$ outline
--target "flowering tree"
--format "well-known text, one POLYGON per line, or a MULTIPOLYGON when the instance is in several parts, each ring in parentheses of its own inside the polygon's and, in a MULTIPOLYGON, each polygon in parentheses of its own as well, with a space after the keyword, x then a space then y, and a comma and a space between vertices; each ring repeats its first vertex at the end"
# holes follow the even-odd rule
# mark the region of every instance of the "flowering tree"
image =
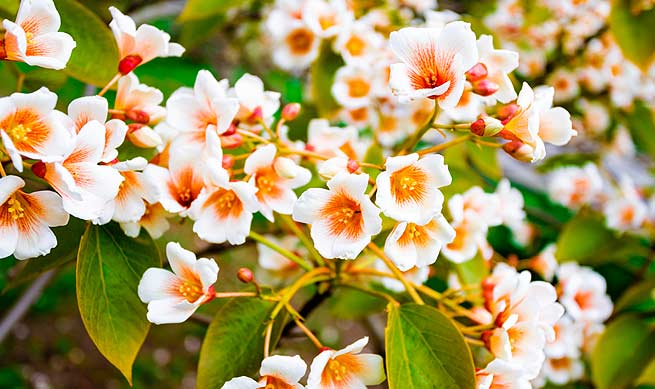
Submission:
POLYGON ((652 173, 655 150, 655 45, 652 32, 655 10, 653 1, 499 1, 495 4, 456 3, 437 6, 436 0, 365 2, 339 0, 187 1, 174 29, 197 62, 184 62, 185 48, 157 26, 139 23, 113 6, 106 11, 71 0, 21 0, 19 7, 1 5, 4 30, 0 45, 1 71, 12 77, 0 102, 0 256, 11 265, 10 289, 75 261, 77 306, 87 333, 101 354, 132 383, 132 366, 152 324, 160 325, 195 321, 206 327, 195 380, 198 388, 361 388, 383 384, 391 388, 526 388, 573 383, 609 389, 654 384, 655 186, 652 173), (227 41, 218 57, 221 80, 199 58, 202 44, 216 35, 227 41), (368 323, 364 331, 326 331, 334 319, 368 323), (287 344, 300 334, 312 350, 287 344))

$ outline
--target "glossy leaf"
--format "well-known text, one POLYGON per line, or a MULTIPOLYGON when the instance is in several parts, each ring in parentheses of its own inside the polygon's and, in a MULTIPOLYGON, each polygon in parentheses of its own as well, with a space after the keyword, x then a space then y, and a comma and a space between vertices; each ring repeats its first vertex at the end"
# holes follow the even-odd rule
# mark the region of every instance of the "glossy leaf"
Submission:
MULTIPOLYGON (((197 384, 197 389, 212 388, 219 388, 227 381, 237 376, 252 375, 258 371, 263 357, 264 339, 265 331, 274 303, 260 299, 250 298, 235 298, 222 301, 208 329, 201 349, 198 367, 197 384)), ((271 337, 271 350, 281 335, 282 327, 279 315, 271 337)))
POLYGON ((655 59, 655 35, 652 30, 655 23, 655 8, 637 13, 630 9, 635 1, 625 0, 613 0, 610 15, 608 20, 611 32, 626 58, 631 61, 645 71, 655 59))
POLYGON ((413 304, 407 304, 399 307, 390 305, 387 326, 385 331, 387 376, 390 389, 421 389, 425 388, 456 389, 471 389, 475 387, 475 373, 471 352, 462 335, 450 319, 433 307, 413 304))
POLYGON ((633 382, 640 376, 649 363, 655 356, 655 349, 652 344, 652 340, 655 339, 655 333, 649 324, 635 315, 626 314, 611 322, 600 337, 591 357, 592 381, 599 389, 617 389, 631 387, 633 382))
POLYGON ((79 310, 85 327, 89 335, 102 354, 115 366, 119 369, 131 384, 132 378, 132 365, 147 335, 150 325, 146 318, 146 305, 141 302, 137 293, 138 284, 145 270, 150 267, 160 267, 161 258, 155 243, 145 232, 137 239, 127 238, 117 224, 112 223, 102 226, 89 225, 80 243, 77 265, 77 278, 76 287, 79 310))
POLYGON ((216 15, 220 15, 236 7, 244 7, 248 5, 253 1, 249 0, 222 0, 218 1, 214 0, 188 0, 179 18, 180 21, 187 21, 203 19, 216 15))
POLYGON ((108 26, 94 13, 78 2, 73 0, 57 0, 56 6, 61 16, 61 30, 71 35, 77 44, 65 69, 67 74, 86 83, 101 87, 105 85, 117 72, 119 56, 118 49, 113 36, 108 26))

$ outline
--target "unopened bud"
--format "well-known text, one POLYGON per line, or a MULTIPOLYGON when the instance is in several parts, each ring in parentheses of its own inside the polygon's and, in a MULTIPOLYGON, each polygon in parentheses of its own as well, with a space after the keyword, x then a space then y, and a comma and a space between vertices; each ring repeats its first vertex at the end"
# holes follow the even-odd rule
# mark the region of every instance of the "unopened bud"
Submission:
POLYGON ((234 135, 237 131, 238 128, 237 127, 238 124, 234 122, 232 122, 228 128, 227 127, 226 131, 219 135, 224 136, 230 136, 234 135))
POLYGON ((245 268, 240 268, 237 272, 237 278, 242 282, 247 284, 252 282, 254 278, 254 276, 253 272, 249 269, 244 267, 245 268))
POLYGON ((334 157, 323 162, 320 166, 318 171, 319 175, 323 180, 328 181, 338 174, 340 172, 348 172, 348 159, 341 157, 334 157))
POLYGON ((511 103, 502 107, 498 110, 497 116, 499 120, 503 121, 509 119, 514 116, 515 113, 519 110, 519 106, 515 103, 511 103))
POLYGON ((350 159, 349 159, 347 163, 347 169, 350 174, 355 173, 360 167, 359 163, 357 161, 350 159))
POLYGON ((500 86, 494 82, 487 79, 484 79, 474 83, 473 88, 473 92, 481 96, 489 96, 495 93, 499 90, 500 86))
POLYGON ((47 171, 47 167, 45 163, 41 161, 38 161, 33 164, 31 168, 32 172, 38 177, 43 178, 45 177, 47 171))
POLYGON ((503 128, 503 124, 498 120, 489 116, 485 116, 478 119, 471 124, 471 132, 476 135, 481 136, 494 136, 498 134, 503 128))
POLYGON ((118 70, 122 75, 126 75, 133 71, 138 65, 142 63, 143 59, 138 55, 128 55, 119 62, 118 70))
POLYGON ((221 143, 222 148, 227 149, 232 149, 240 147, 243 143, 243 137, 241 134, 235 133, 233 134, 228 136, 224 136, 224 135, 220 137, 221 143))
POLYGON ((227 155, 223 155, 222 160, 222 167, 227 170, 233 167, 235 162, 234 157, 231 155, 225 154, 227 155))
POLYGON ((286 121, 291 121, 295 119, 299 114, 300 113, 301 105, 298 103, 289 103, 283 107, 281 114, 282 119, 286 121))
POLYGON ((511 156, 516 159, 520 161, 527 162, 532 162, 533 159, 534 149, 530 146, 526 144, 519 141, 512 141, 503 145, 503 150, 511 156))
POLYGON ((128 130, 127 137, 135 146, 143 148, 151 148, 159 146, 164 143, 163 142, 162 138, 151 128, 142 124, 134 123, 128 125, 128 130))
POLYGON ((137 123, 148 124, 150 121, 150 116, 147 112, 140 110, 131 110, 126 112, 126 115, 127 119, 131 120, 137 123))
POLYGON ((274 169, 277 174, 282 177, 287 179, 291 179, 295 178, 298 174, 298 167, 294 161, 288 158, 284 157, 277 157, 274 163, 274 169))
POLYGON ((250 116, 248 117, 247 121, 251 123, 257 123, 262 120, 263 120, 263 111, 260 105, 254 109, 254 110, 250 116))
POLYGON ((305 146, 305 150, 312 152, 313 152, 317 149, 312 145, 310 144, 306 144, 305 146))
POLYGON ((477 63, 477 64, 467 71, 466 74, 467 79, 471 82, 474 82, 479 81, 487 77, 488 73, 487 67, 482 63, 477 63))

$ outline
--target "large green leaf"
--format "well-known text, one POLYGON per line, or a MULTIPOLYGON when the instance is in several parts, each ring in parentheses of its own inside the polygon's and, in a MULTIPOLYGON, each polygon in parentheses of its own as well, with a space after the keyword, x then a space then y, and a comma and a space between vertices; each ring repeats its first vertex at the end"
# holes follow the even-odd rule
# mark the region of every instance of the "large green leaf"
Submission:
POLYGON ((224 14, 224 13, 233 8, 243 8, 251 4, 253 0, 188 0, 179 18, 180 21, 187 21, 203 19, 207 18, 211 16, 224 14))
MULTIPOLYGON (((208 388, 212 389, 219 388, 227 381, 236 376, 253 375, 259 369, 263 354, 265 331, 274 303, 260 299, 250 298, 235 298, 222 301, 208 329, 201 349, 198 367, 197 384, 198 389, 208 388)), ((283 327, 279 314, 271 338, 271 350, 278 341, 283 327)))
POLYGON ((117 45, 109 28, 97 15, 75 0, 57 0, 56 6, 61 16, 62 23, 60 30, 66 32, 71 35, 77 44, 65 69, 69 75, 86 83, 102 87, 117 73, 119 56, 117 45))
POLYGON ((137 239, 127 238, 118 225, 112 223, 104 226, 89 225, 80 243, 77 265, 77 276, 76 287, 79 310, 85 327, 91 338, 102 354, 115 366, 119 369, 131 384, 132 378, 132 365, 147 335, 150 325, 146 318, 146 305, 141 302, 137 293, 138 284, 146 268, 162 266, 159 252, 152 239, 145 232, 137 239))
POLYGON ((637 148, 647 154, 652 158, 655 159, 655 137, 652 135, 655 134, 655 113, 643 103, 638 101, 635 102, 633 111, 625 115, 625 119, 630 132, 637 148))
POLYGON ((611 12, 609 18, 609 22, 610 30, 622 51, 625 57, 644 70, 648 68, 655 58, 655 35, 652 30, 655 23, 655 8, 637 13, 633 13, 631 9, 633 1, 627 0, 612 0, 611 12))
POLYGON ((390 305, 387 327, 385 331, 388 381, 390 389, 430 389, 434 388, 445 389, 463 389, 475 387, 475 373, 471 352, 461 334, 450 319, 433 307, 413 304, 406 304, 399 307, 390 305))
POLYGON ((627 311, 639 311, 637 312, 655 311, 655 278, 651 279, 648 279, 633 285, 627 289, 616 303, 614 308, 616 312, 627 311))
POLYGON ((47 256, 29 259, 16 275, 12 277, 5 289, 6 290, 13 288, 35 278, 39 275, 51 269, 57 268, 74 260, 77 256, 79 244, 85 228, 85 223, 79 219, 71 218, 67 226, 52 229, 57 239, 57 245, 47 256))
POLYGON ((647 322, 632 314, 625 314, 610 323, 598 341, 591 358, 592 380, 599 389, 617 389, 631 387, 633 382, 640 376, 649 363, 655 356, 655 348, 652 341, 655 337, 655 331, 647 322))

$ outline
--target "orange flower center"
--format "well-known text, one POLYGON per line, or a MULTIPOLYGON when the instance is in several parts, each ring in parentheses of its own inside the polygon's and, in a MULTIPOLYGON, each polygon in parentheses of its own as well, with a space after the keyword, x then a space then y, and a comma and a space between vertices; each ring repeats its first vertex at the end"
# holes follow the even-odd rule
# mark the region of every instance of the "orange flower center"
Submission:
POLYGON ((18 199, 14 195, 8 199, 6 203, 8 206, 7 212, 8 212, 10 216, 14 221, 25 217, 25 211, 18 199))
POLYGON ((243 204, 236 194, 231 190, 221 188, 212 194, 207 200, 206 204, 212 204, 217 216, 221 219, 232 217, 237 217, 243 212, 243 204))
POLYGON ((351 97, 359 98, 368 95, 370 88, 370 84, 360 78, 355 78, 347 81, 348 88, 348 92, 351 97))
POLYGON ((188 302, 193 303, 203 296, 203 291, 201 285, 195 282, 187 280, 184 280, 179 284, 178 289, 179 294, 185 298, 188 302))
POLYGON ((333 386, 338 387, 347 387, 352 375, 356 374, 361 371, 362 367, 357 359, 352 355, 348 354, 344 354, 329 360, 322 374, 321 381, 322 384, 327 387, 333 386))
POLYGON ((13 127, 8 129, 7 133, 12 140, 12 141, 16 142, 16 141, 20 142, 24 141, 28 138, 30 131, 31 133, 31 128, 27 127, 22 124, 18 124, 13 127))
POLYGON ((401 246, 407 246, 412 243, 418 246, 424 247, 429 241, 429 236, 427 232, 423 226, 419 226, 413 223, 408 223, 403 233, 398 240, 398 244, 401 246))
POLYGON ((259 189, 257 193, 257 197, 261 199, 265 197, 278 197, 280 191, 277 185, 278 177, 274 170, 270 167, 266 167, 258 170, 256 174, 256 178, 255 180, 257 188, 259 189))
POLYGON ((418 203, 423 199, 426 194, 426 189, 425 184, 428 178, 425 172, 420 168, 413 166, 409 166, 395 172, 391 176, 391 192, 396 201, 402 204, 410 202, 418 203))
POLYGON ((343 193, 339 193, 332 196, 320 212, 321 217, 327 220, 328 227, 331 234, 339 236, 344 235, 349 238, 357 238, 363 232, 363 219, 360 204, 343 193))
POLYGON ((351 36, 345 45, 346 50, 352 55, 355 56, 361 56, 366 46, 366 42, 360 38, 356 36, 351 36))
POLYGON ((291 389, 294 387, 281 379, 276 377, 271 376, 267 376, 265 377, 266 381, 266 385, 263 389, 291 389))
POLYGON ((312 32, 305 28, 298 28, 293 31, 287 36, 286 41, 291 50, 292 53, 296 55, 302 55, 307 53, 311 48, 312 44, 314 40, 314 36, 312 32))

